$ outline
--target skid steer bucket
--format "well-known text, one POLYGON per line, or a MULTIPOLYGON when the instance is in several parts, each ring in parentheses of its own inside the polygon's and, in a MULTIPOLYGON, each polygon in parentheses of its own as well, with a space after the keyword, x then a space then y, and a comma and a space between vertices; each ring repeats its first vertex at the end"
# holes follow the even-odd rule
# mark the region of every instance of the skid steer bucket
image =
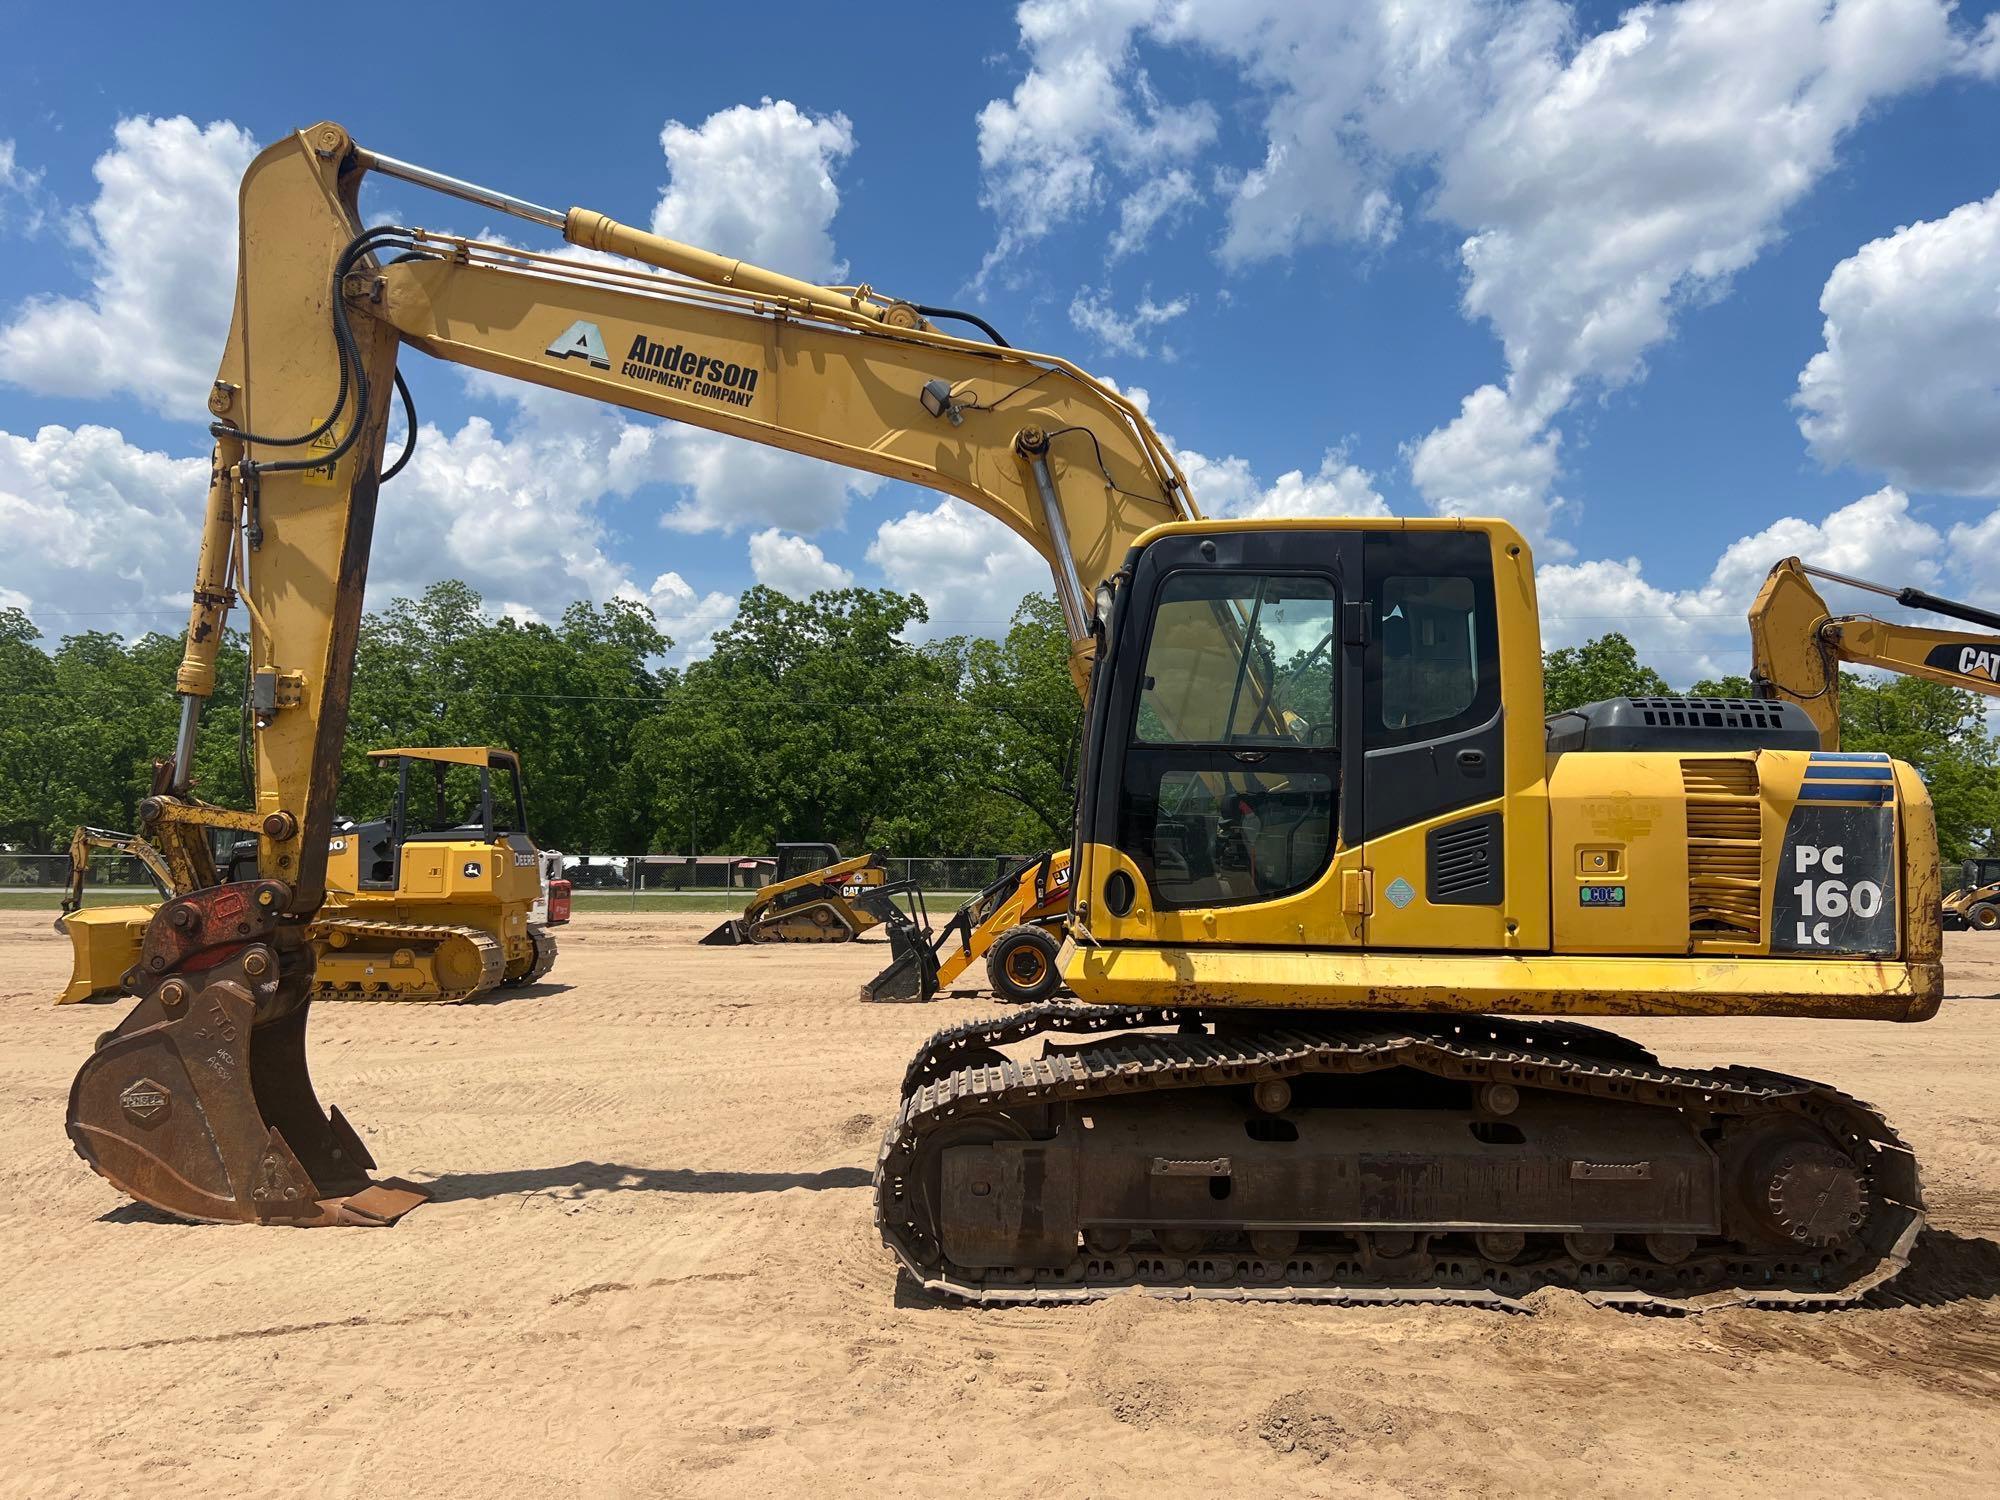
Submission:
POLYGON ((339 1112, 322 1110, 308 1075, 304 1048, 313 962, 302 924, 281 916, 285 889, 273 883, 253 882, 213 887, 164 904, 148 927, 134 975, 139 1002, 116 1029, 103 1038, 74 1080, 67 1110, 67 1132, 83 1160, 120 1190, 167 1213, 198 1220, 283 1223, 303 1226, 390 1224, 429 1195, 407 1183, 371 1181, 372 1157, 339 1112))
POLYGON ((730 918, 720 924, 700 940, 701 945, 741 945, 751 941, 746 924, 739 918, 730 918))
MULTIPOLYGON (((930 1000, 937 993, 939 969, 936 943, 927 927, 892 902, 887 902, 888 912, 883 918, 890 937, 891 957, 889 965, 862 986, 860 1000, 872 1003, 916 1003, 930 1000)), ((919 892, 912 899, 921 903, 919 892)))
POLYGON ((139 962, 144 933, 156 908, 150 904, 124 904, 78 909, 58 918, 54 926, 69 938, 72 948, 71 978, 57 999, 56 1004, 76 1003, 96 996, 115 995, 126 989, 128 972, 139 962))

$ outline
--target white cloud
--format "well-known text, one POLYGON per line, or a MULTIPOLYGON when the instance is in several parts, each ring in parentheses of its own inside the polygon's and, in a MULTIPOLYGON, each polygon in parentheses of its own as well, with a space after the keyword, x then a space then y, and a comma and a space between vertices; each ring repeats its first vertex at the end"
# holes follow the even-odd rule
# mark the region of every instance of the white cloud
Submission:
POLYGON ((1297 468, 1283 473, 1268 487, 1259 483, 1247 460, 1237 456, 1216 460, 1189 449, 1176 453, 1204 515, 1214 518, 1257 519, 1291 517, 1386 516, 1392 513, 1369 471, 1348 461, 1344 448, 1329 449, 1312 475, 1297 468))
POLYGON ((1799 377, 1800 426, 1815 455, 1827 464, 1852 463, 1922 489, 2000 496, 2000 192, 1990 198, 1961 206, 1941 219, 1912 224, 1865 245, 1834 268, 1821 295, 1825 348, 1810 360, 1799 377))
POLYGON ((648 589, 620 588, 620 596, 643 602, 651 610, 660 629, 676 643, 669 655, 678 663, 701 659, 712 653, 715 634, 734 618, 738 601, 732 596, 715 590, 701 595, 675 571, 658 575, 648 589))
MULTIPOLYGON (((1682 688, 1700 677, 1749 672, 1746 614, 1772 564, 1791 555, 1829 569, 1894 585, 1935 585, 1941 580, 1938 559, 1944 540, 1934 528, 1910 514, 1908 497, 1896 488, 1885 488, 1839 508, 1817 522, 1788 516, 1725 547, 1702 584, 1685 590, 1664 589, 1646 580, 1639 558, 1543 564, 1536 571, 1545 647, 1574 644, 1615 630, 1624 633, 1671 683, 1682 688)), ((1832 607, 1881 613, 1880 600, 1842 602, 1837 586, 1826 585, 1832 607)))
POLYGON ((754 534, 749 541, 749 559, 757 582, 799 600, 817 592, 844 589, 854 584, 853 572, 828 560, 821 548, 800 536, 792 535, 773 527, 754 534))
POLYGON ((1104 189, 1100 155, 1121 170, 1151 172, 1189 158, 1213 140, 1217 129, 1214 111, 1204 103, 1174 105, 1161 102, 1132 51, 1132 31, 1156 10, 1152 0, 1112 0, 1094 5, 1064 0, 1028 0, 1016 10, 1022 43, 1032 59, 1029 71, 1007 100, 990 100, 978 114, 978 143, 983 185, 982 202, 1001 220, 1000 240, 980 270, 982 277, 1010 251, 1037 239, 1101 201, 1104 189))
POLYGON ((18 165, 16 143, 10 139, 0 139, 0 228, 16 228, 31 234, 40 227, 43 217, 39 202, 41 174, 18 165))
POLYGON ((1229 205, 1219 258, 1236 267, 1328 243, 1381 244, 1395 235, 1407 208, 1460 228, 1465 313, 1491 325, 1504 347, 1507 378, 1471 395, 1456 422, 1412 447, 1426 497, 1439 510, 1503 511, 1540 538, 1560 511, 1557 419, 1584 388, 1608 389, 1637 378, 1684 302, 1716 296, 1777 237, 1783 217, 1832 167, 1840 141, 1875 105, 1951 72, 1982 74, 2000 65, 2000 27, 1955 31, 1949 0, 1697 0, 1631 7, 1610 27, 1590 35, 1573 7, 1550 0, 1300 5, 1288 0, 1159 0, 1093 7, 1032 0, 1019 10, 1029 66, 1010 111, 998 100, 982 112, 982 158, 1004 250, 1159 169, 1122 160, 1110 144, 1132 118, 1141 43, 1194 49, 1227 61, 1263 108, 1263 159, 1250 171, 1216 173, 1229 205), (1025 97, 1057 96, 1071 107, 1051 146, 989 152, 988 119, 1013 119, 1025 97), (1039 173, 1064 213, 1030 213, 1031 193, 990 190, 1014 170, 1039 173), (1505 451, 1482 455, 1496 435, 1505 451))
POLYGON ((932 617, 927 635, 1003 633, 1017 602, 1028 592, 1051 590, 1050 567, 1028 543, 998 521, 960 501, 944 497, 928 510, 914 509, 879 526, 866 554, 892 587, 922 596, 932 617))
POLYGON ((41 394, 90 398, 125 391, 161 413, 199 419, 227 332, 234 286, 237 184, 256 148, 248 135, 226 120, 201 128, 185 117, 161 119, 122 119, 114 129, 115 146, 94 164, 99 192, 74 231, 90 266, 91 290, 83 297, 35 297, 22 304, 0 331, 0 377, 41 394))
POLYGON ((1989 81, 2000 79, 2000 12, 1988 14, 1977 36, 1963 40, 1954 61, 1954 70, 1965 75, 1989 81))
POLYGON ((1156 227, 1164 221, 1170 222, 1202 197, 1190 173, 1184 167, 1175 169, 1149 179, 1121 200, 1119 227, 1109 240, 1109 258, 1115 261, 1142 249, 1156 227))
POLYGON ((200 523, 208 476, 208 461, 139 449, 105 426, 47 426, 30 437, 0 431, 0 530, 10 541, 0 552, 0 592, 30 613, 50 638, 92 629, 137 634, 153 629, 172 633, 184 626, 193 565, 191 547, 200 523))
POLYGON ((1150 331, 1183 316, 1192 305, 1188 296, 1177 297, 1164 304, 1155 303, 1150 296, 1143 297, 1130 315, 1120 314, 1113 305, 1109 289, 1085 289, 1075 294, 1068 311, 1072 326, 1093 336, 1103 353, 1143 357, 1151 351, 1147 340, 1150 331))
POLYGON ((1465 397, 1458 418, 1404 449, 1413 480, 1437 514, 1499 517, 1511 521, 1549 558, 1568 557, 1575 549, 1552 533, 1553 524, 1568 504, 1552 491, 1559 472, 1560 434, 1545 427, 1547 412, 1522 408, 1508 392, 1488 383, 1465 397))
POLYGON ((660 134, 671 178, 652 217, 654 232, 806 280, 837 281, 845 275, 846 263, 837 257, 830 226, 840 203, 834 172, 856 146, 851 124, 845 115, 812 116, 790 102, 765 98, 758 106, 738 105, 712 114, 696 128, 670 119, 660 134))

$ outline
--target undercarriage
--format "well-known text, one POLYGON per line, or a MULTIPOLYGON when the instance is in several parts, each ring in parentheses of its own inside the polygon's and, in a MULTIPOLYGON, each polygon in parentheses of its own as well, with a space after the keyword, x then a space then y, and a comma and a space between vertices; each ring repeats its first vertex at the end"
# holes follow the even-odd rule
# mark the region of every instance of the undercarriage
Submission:
POLYGON ((1074 1302, 1136 1287, 1162 1294, 1259 1300, 1481 1302, 1509 1307, 1540 1286, 1572 1287, 1601 1302, 1686 1310, 1737 1302, 1829 1306, 1851 1302, 1901 1270, 1924 1218, 1913 1157, 1875 1111, 1820 1084, 1750 1068, 1698 1071, 1668 1067, 1618 1035, 1563 1021, 1055 1005, 941 1031, 914 1060, 876 1172, 876 1222, 908 1275, 932 1293, 975 1303, 1074 1302), (999 1049, 1040 1040, 1041 1055, 1023 1060, 999 1049))

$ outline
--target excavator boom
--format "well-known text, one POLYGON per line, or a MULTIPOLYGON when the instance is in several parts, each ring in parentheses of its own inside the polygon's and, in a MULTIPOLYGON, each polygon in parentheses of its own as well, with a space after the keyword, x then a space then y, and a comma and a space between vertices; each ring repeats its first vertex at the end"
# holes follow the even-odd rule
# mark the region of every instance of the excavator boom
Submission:
POLYGON ((1893 588, 1811 566, 1794 557, 1781 560, 1769 573, 1749 613, 1754 683, 1760 696, 1799 703, 1819 728, 1825 750, 1840 748, 1839 673, 1842 664, 1872 667, 1990 696, 2000 695, 2000 614, 1912 588, 1893 588), (1866 615, 1834 616, 1811 581, 1814 577, 1884 595, 1903 605, 1979 625, 1994 633, 1981 634, 1890 622, 1866 615))
POLYGON ((1090 674, 1092 594, 1147 528, 1197 515, 1174 458, 1131 401, 1063 359, 939 331, 926 308, 859 288, 822 287, 632 228, 588 209, 551 210, 359 148, 338 124, 320 123, 260 153, 242 179, 235 313, 209 404, 216 441, 182 664, 180 734, 141 810, 142 834, 173 871, 172 892, 148 926, 133 988, 140 1002, 84 1065, 71 1092, 69 1134, 86 1161, 132 1195, 187 1217, 311 1223, 382 1222, 415 1200, 369 1188, 366 1153, 338 1115, 321 1108, 306 1072, 304 1038, 315 964, 306 928, 325 900, 328 848, 378 492, 388 423, 399 348, 925 486, 970 502, 1030 542, 1050 564, 1080 687, 1090 674), (199 801, 191 787, 192 747, 229 609, 240 600, 249 617, 256 806, 238 812, 199 801), (363 220, 358 194, 371 170, 558 230, 574 249, 551 254, 363 220), (220 884, 207 848, 212 827, 257 835, 259 881, 220 884))

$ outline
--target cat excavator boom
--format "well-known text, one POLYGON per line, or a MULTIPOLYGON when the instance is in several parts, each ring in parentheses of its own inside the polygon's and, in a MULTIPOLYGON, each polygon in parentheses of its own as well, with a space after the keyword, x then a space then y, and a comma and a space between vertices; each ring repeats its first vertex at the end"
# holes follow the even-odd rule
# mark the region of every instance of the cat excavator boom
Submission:
POLYGON ((1843 575, 1791 557, 1774 564, 1749 611, 1753 685, 1760 697, 1797 703, 1811 716, 1828 751, 1840 749, 1840 668, 1844 665, 1871 667, 1989 696, 2000 696, 2000 614, 1911 587, 1893 587, 1843 575), (1865 615, 1834 615, 1811 580, 1815 578, 1878 594, 1905 606, 1980 626, 1988 633, 1973 633, 1888 621, 1865 615))
POLYGON ((1827 1086, 1757 1069, 1679 1069, 1576 1016, 1686 1014, 1925 1020, 1941 998, 1935 832, 1922 780, 1893 760, 1825 759, 1803 710, 1649 725, 1617 701, 1544 725, 1533 559, 1511 525, 1479 518, 1202 520, 1173 457, 1131 401, 1063 359, 939 330, 962 315, 857 287, 808 284, 577 210, 551 211, 371 152, 324 123, 260 154, 243 181, 236 314, 211 400, 216 446, 180 687, 183 731, 144 808, 142 834, 173 863, 212 824, 259 836, 258 880, 195 882, 154 917, 133 974, 137 1005, 85 1062, 69 1096, 69 1135, 90 1165, 131 1195, 186 1217, 290 1224, 387 1223, 422 1199, 420 1188, 372 1181, 359 1137, 315 1098, 304 1063, 312 948, 375 511, 399 348, 923 485, 974 504, 1027 540, 1049 563, 1087 704, 1071 860, 1069 989, 1080 999, 944 1029, 910 1063, 876 1166, 875 1223, 903 1271, 936 1294, 970 1301, 1079 1300, 1135 1284, 1220 1296, 1511 1301, 1544 1284, 1658 1306, 1734 1297, 1814 1303, 1849 1301, 1899 1269, 1924 1218, 1914 1163, 1882 1117, 1827 1086), (230 812, 194 797, 191 753, 226 611, 240 598, 249 616, 256 807, 230 812), (357 192, 373 171, 535 221, 578 248, 554 254, 363 220, 357 192))

